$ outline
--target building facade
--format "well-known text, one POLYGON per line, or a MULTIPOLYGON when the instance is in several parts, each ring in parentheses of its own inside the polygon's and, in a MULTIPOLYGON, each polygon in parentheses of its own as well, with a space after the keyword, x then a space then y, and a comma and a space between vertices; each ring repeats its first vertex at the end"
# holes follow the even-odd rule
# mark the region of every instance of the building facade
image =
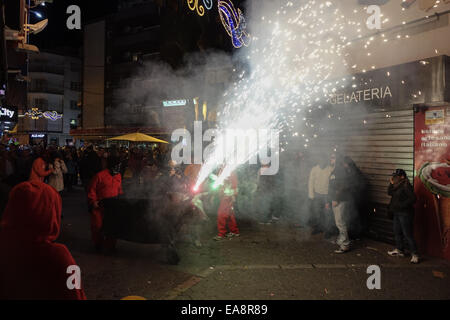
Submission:
POLYGON ((75 136, 82 140, 101 140, 108 137, 138 130, 155 135, 168 135, 173 129, 187 127, 194 119, 212 122, 218 106, 219 98, 231 80, 233 64, 229 56, 223 55, 222 62, 213 66, 202 63, 209 49, 218 49, 223 52, 231 52, 232 47, 227 34, 212 11, 210 16, 200 17, 189 9, 186 1, 120 1, 117 13, 86 25, 84 35, 83 90, 83 116, 82 129, 72 131, 75 136), (171 104, 170 101, 184 101, 183 104, 171 104), (190 59, 196 63, 185 62, 190 59))
POLYGON ((82 90, 81 75, 81 60, 75 57, 66 56, 48 52, 43 52, 29 56, 28 67, 29 81, 27 101, 27 108, 23 110, 19 116, 18 135, 20 138, 21 142, 33 144, 38 143, 51 144, 59 146, 70 145, 74 143, 73 139, 70 135, 70 130, 77 128, 80 120, 81 108, 81 94, 82 90))

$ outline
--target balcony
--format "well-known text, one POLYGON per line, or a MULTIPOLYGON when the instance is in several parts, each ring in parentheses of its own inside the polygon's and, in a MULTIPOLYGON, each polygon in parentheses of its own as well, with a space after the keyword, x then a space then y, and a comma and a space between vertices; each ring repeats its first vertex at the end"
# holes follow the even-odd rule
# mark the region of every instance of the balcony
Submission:
POLYGON ((29 67, 29 72, 37 72, 55 74, 60 75, 64 75, 64 66, 60 66, 56 65, 55 66, 49 65, 36 65, 30 64, 29 67))
POLYGON ((28 88, 29 93, 44 93, 51 94, 64 95, 64 87, 54 86, 39 86, 33 85, 28 88))
POLYGON ((46 111, 55 111, 59 113, 63 113, 64 111, 64 105, 62 102, 58 103, 55 103, 51 104, 47 102, 43 103, 32 103, 30 100, 28 103, 30 107, 29 108, 29 109, 34 108, 39 108, 37 109, 43 112, 46 111))

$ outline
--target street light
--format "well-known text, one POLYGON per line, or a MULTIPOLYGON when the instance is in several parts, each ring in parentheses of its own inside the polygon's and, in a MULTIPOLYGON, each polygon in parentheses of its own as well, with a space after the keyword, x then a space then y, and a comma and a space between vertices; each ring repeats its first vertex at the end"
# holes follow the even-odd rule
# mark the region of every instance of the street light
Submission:
POLYGON ((35 16, 39 17, 37 18, 42 18, 43 16, 40 12, 34 11, 30 11, 35 14, 35 16))

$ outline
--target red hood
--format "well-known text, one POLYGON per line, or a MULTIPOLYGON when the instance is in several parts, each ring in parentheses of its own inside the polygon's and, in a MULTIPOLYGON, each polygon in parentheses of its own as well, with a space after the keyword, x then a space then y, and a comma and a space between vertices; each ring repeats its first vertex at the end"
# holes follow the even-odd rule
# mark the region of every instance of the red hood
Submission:
POLYGON ((7 206, 4 212, 1 224, 2 227, 0 233, 9 239, 28 240, 35 242, 55 241, 58 236, 60 231, 60 220, 62 205, 61 197, 54 188, 40 181, 28 181, 20 184, 13 188, 10 194, 7 206))

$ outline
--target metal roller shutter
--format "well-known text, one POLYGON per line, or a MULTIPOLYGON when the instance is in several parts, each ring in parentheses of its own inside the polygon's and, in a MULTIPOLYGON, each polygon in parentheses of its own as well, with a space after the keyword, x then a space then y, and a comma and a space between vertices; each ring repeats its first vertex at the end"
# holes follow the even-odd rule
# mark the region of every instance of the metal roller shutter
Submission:
POLYGON ((394 240, 392 222, 387 216, 387 208, 390 198, 387 194, 387 188, 391 174, 397 168, 404 168, 412 182, 414 163, 414 119, 413 108, 406 110, 402 110, 367 113, 353 113, 340 117, 339 124, 327 129, 327 134, 318 139, 316 147, 323 150, 330 150, 330 146, 337 147, 339 151, 353 159, 369 181, 369 193, 366 198, 370 206, 369 221, 369 236, 379 240, 392 243, 394 240))

